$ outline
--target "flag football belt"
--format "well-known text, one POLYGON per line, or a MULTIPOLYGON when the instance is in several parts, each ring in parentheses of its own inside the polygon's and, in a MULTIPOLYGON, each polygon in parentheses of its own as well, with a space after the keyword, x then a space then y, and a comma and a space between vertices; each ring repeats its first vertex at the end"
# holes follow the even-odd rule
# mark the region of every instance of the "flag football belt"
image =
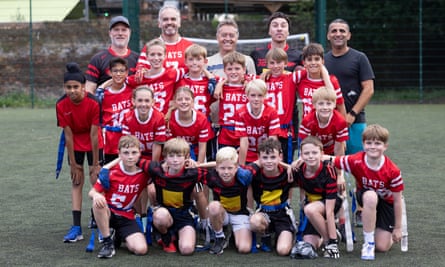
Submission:
POLYGON ((261 211, 270 212, 274 212, 279 211, 287 207, 288 205, 288 203, 286 202, 284 202, 278 205, 260 205, 260 209, 261 211))
POLYGON ((233 126, 229 126, 221 125, 220 127, 231 131, 235 131, 235 127, 233 126))

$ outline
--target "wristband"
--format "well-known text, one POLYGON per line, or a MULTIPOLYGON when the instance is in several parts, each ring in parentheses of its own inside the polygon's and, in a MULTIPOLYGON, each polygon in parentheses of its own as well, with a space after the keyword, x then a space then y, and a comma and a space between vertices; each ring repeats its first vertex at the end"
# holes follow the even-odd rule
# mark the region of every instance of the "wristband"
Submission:
POLYGON ((358 114, 353 110, 351 109, 352 110, 348 113, 350 114, 354 117, 357 117, 358 114))

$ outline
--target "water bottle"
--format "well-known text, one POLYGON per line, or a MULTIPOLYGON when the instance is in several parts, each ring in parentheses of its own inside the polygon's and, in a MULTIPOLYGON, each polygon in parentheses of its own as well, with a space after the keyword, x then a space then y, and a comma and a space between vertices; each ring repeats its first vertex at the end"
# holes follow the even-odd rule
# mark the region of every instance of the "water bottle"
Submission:
POLYGON ((403 252, 407 252, 408 250, 408 239, 407 220, 407 216, 406 211, 405 200, 402 195, 402 232, 401 247, 401 251, 403 252))

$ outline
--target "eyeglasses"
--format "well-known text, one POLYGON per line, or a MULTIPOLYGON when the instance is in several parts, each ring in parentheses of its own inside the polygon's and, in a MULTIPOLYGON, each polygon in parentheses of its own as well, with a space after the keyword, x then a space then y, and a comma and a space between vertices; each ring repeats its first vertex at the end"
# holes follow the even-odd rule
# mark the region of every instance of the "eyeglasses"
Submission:
POLYGON ((125 69, 113 69, 110 71, 114 74, 123 74, 127 72, 127 70, 125 69))

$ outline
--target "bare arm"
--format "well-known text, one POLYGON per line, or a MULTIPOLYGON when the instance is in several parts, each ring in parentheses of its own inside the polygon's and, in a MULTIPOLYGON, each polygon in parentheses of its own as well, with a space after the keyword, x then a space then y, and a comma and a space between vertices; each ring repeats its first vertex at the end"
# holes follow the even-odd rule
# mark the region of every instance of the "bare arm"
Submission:
POLYGON ((85 85, 86 91, 92 93, 94 96, 97 87, 97 83, 90 81, 87 80, 85 85))
MULTIPOLYGON (((357 101, 353 107, 352 108, 353 111, 357 114, 359 114, 365 107, 369 102, 371 99, 374 93, 374 81, 372 80, 361 81, 362 89, 362 91, 357 101)), ((349 125, 353 123, 355 119, 356 118, 349 113, 348 113, 346 117, 346 119, 349 125)))
POLYGON ((394 242, 398 242, 401 240, 402 234, 402 192, 393 192, 393 200, 394 198, 393 206, 395 219, 395 223, 393 231, 392 236, 394 242))
POLYGON ((160 159, 160 158, 162 151, 162 145, 158 143, 154 142, 152 148, 152 160, 155 161, 159 161, 160 159))
POLYGON ((200 142, 198 143, 199 145, 198 155, 197 159, 198 163, 203 163, 205 161, 206 155, 206 147, 207 143, 205 142, 200 142))
POLYGON ((240 140, 239 157, 239 164, 241 165, 245 165, 247 154, 247 152, 249 144, 248 137, 241 137, 240 140))
POLYGON ((90 132, 90 136, 92 148, 92 156, 93 164, 90 168, 89 172, 90 176, 90 181, 92 185, 96 182, 98 174, 100 170, 99 155, 99 143, 98 136, 99 126, 95 125, 92 125, 91 128, 90 132))

